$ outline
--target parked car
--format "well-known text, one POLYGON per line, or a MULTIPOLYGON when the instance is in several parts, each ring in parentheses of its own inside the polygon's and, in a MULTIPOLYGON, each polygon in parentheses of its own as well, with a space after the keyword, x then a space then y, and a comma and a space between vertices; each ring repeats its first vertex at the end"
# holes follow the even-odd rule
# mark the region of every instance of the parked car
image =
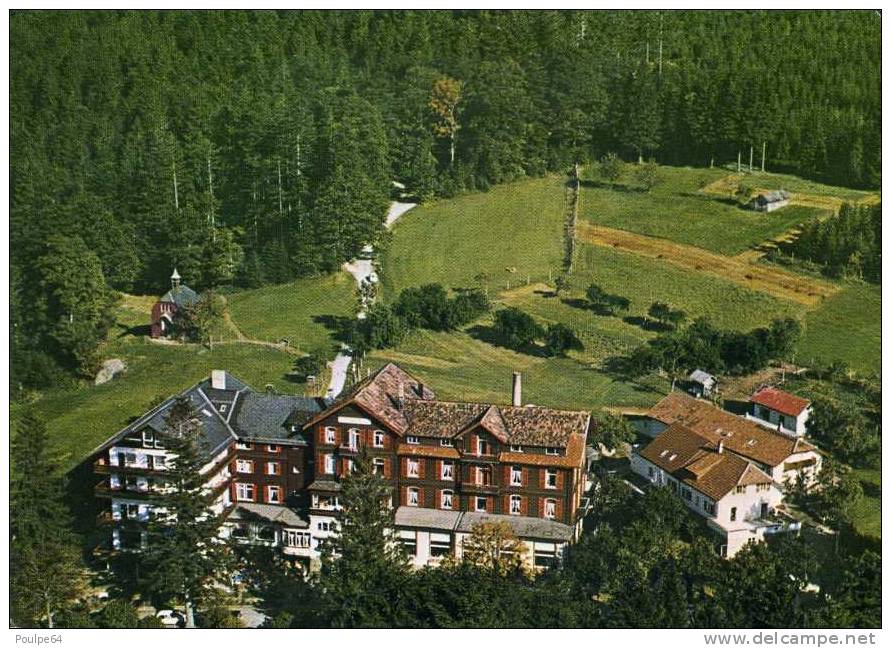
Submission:
POLYGON ((180 628, 185 626, 185 619, 182 614, 174 610, 166 609, 168 610, 159 610, 155 615, 165 627, 180 628))

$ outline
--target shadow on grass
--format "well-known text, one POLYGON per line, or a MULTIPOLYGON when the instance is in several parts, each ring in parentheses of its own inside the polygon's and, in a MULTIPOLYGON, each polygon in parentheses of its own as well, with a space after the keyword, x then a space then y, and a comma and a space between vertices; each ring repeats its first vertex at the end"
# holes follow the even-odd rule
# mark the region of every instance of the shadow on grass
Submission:
POLYGON ((119 330, 117 337, 120 339, 128 336, 141 337, 150 335, 151 331, 151 326, 147 324, 130 327, 119 323, 115 324, 119 330))
MULTIPOLYGON (((636 194, 640 194, 647 193, 643 187, 615 183, 591 179, 584 179, 580 181, 580 187, 598 189, 603 189, 620 192, 636 194)), ((572 181, 571 180, 567 182, 568 186, 572 181)))
POLYGON ((552 290, 545 290, 537 289, 533 291, 533 294, 546 298, 554 298, 558 296, 556 292, 552 290))
POLYGON ((591 312, 597 315, 608 317, 617 316, 614 310, 602 304, 593 304, 587 300, 582 298, 564 298, 560 301, 566 305, 575 308, 591 312))
POLYGON ((516 348, 508 344, 506 340, 498 334, 494 327, 476 325, 466 329, 465 332, 475 339, 497 347, 508 349, 516 352, 535 357, 550 357, 542 347, 535 344, 531 344, 520 348, 516 348))
POLYGON ((642 330, 656 332, 669 332, 675 330, 673 326, 640 316, 625 316, 621 320, 628 324, 641 328, 642 330))
POLYGON ((332 333, 332 338, 337 342, 349 344, 355 320, 349 316, 331 315, 316 315, 311 318, 313 322, 323 325, 326 329, 332 333))

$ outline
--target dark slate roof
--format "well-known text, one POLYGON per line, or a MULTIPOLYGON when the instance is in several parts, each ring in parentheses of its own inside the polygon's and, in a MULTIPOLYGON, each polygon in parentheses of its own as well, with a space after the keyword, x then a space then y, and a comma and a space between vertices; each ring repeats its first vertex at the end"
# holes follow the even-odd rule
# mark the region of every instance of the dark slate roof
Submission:
POLYGON ((233 409, 241 396, 250 389, 244 382, 226 373, 225 380, 225 389, 212 389, 210 377, 178 394, 167 399, 116 434, 94 451, 95 453, 106 448, 129 434, 148 428, 158 431, 163 431, 170 411, 179 396, 183 396, 188 399, 197 415, 202 427, 202 438, 199 445, 202 460, 208 460, 220 452, 237 436, 230 422, 233 409))
POLYGON ((305 437, 301 434, 295 434, 290 431, 291 421, 302 417, 308 419, 323 409, 319 399, 306 397, 269 393, 247 392, 240 398, 235 419, 235 429, 240 438, 258 439, 292 440, 305 444, 305 437))
POLYGON ((175 303, 179 307, 184 307, 193 305, 198 301, 199 297, 197 293, 186 285, 181 285, 172 288, 160 298, 161 302, 175 303))
POLYGON ((334 492, 337 492, 341 490, 341 483, 337 481, 320 479, 322 480, 315 480, 307 489, 311 491, 334 492))

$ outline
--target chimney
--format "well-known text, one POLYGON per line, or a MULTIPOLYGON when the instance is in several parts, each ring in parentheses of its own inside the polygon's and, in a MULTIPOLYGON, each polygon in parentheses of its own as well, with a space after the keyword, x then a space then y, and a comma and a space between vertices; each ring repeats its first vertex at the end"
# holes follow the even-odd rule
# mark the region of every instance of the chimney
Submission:
POLYGON ((512 405, 519 408, 522 404, 522 393, 521 372, 513 372, 512 391, 512 405))
POLYGON ((396 403, 397 401, 397 408, 401 410, 403 408, 405 400, 405 395, 404 384, 401 380, 398 384, 398 389, 396 403))
POLYGON ((419 398, 422 399, 424 398, 425 386, 423 382, 418 382, 417 387, 417 393, 419 398))
POLYGON ((723 443, 723 439, 722 439, 718 441, 717 449, 717 453, 722 454, 723 452, 724 445, 723 443))
POLYGON ((223 370, 213 370, 211 376, 211 385, 213 389, 224 390, 226 389, 226 372, 223 370))

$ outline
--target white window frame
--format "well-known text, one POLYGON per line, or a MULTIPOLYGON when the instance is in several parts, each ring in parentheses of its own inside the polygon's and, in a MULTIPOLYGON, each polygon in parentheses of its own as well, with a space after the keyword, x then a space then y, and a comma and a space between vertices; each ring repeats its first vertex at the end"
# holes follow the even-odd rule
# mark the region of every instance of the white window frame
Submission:
POLYGON ((268 444, 267 447, 267 451, 270 453, 279 453, 281 450, 281 446, 277 444, 268 444))
POLYGON ((336 464, 334 455, 329 453, 323 455, 324 469, 324 474, 332 475, 336 473, 336 464))
MULTIPOLYGON (((476 468, 476 479, 475 481, 476 485, 491 485, 491 478, 489 484, 485 484, 483 478, 484 471, 484 467, 478 466, 476 468)), ((490 470, 490 478, 491 476, 491 467, 490 470)))
POLYGON ((253 446, 252 447, 252 443, 248 442, 241 441, 237 441, 236 444, 236 449, 247 450, 252 450, 253 446))
POLYGON ((384 440, 385 436, 383 430, 375 430, 373 434, 373 447, 380 448, 384 448, 384 440))
POLYGON ((450 460, 442 460, 441 465, 441 479, 446 480, 453 481, 455 468, 454 461, 450 460))
POLYGON ((254 502, 256 499, 256 489, 255 485, 251 483, 237 482, 236 485, 236 501, 254 502), (248 491, 250 494, 249 498, 247 495, 248 491))
POLYGON ((549 498, 544 500, 544 517, 547 519, 556 519, 556 499, 549 498))
POLYGON ((417 459, 407 458, 406 463, 406 477, 418 478, 420 470, 420 461, 417 459))
POLYGON ((266 503, 275 504, 282 504, 282 490, 280 486, 276 485, 268 485, 266 488, 266 503), (274 500, 271 493, 277 493, 274 500))
POLYGON ((510 475, 510 486, 522 486, 522 466, 512 465, 510 475))
POLYGON ((483 496, 476 496, 474 499, 474 507, 475 511, 480 512, 487 512, 487 505, 488 499, 483 496), (484 502, 483 503, 483 507, 481 509, 479 505, 480 501, 484 502))
POLYGON ((336 437, 337 431, 335 427, 329 426, 324 427, 325 440, 325 444, 330 445, 336 444, 336 437))
POLYGON ((281 473, 280 462, 274 461, 268 461, 266 467, 267 470, 266 475, 280 475, 281 473))
POLYGON ((521 515, 522 498, 518 495, 511 495, 509 502, 509 513, 512 515, 521 515))
POLYGON ((386 462, 385 458, 373 458, 372 462, 372 466, 373 474, 378 474, 383 475, 385 470, 386 462))
POLYGON ((485 444, 487 451, 489 448, 489 442, 481 437, 477 437, 477 456, 488 456, 488 453, 483 453, 483 447, 485 444))
POLYGON ((558 473, 557 469, 547 468, 545 471, 545 489, 557 489, 558 473), (553 476, 553 485, 551 485, 551 479, 553 476))
POLYGON ((410 436, 406 436, 406 443, 409 444, 414 445, 418 445, 420 442, 419 437, 411 435, 410 436))
POLYGON ((151 430, 147 428, 142 430, 142 446, 145 448, 153 448, 156 442, 155 439, 155 433, 151 430))
POLYGON ((345 458, 346 470, 345 469, 346 474, 353 473, 356 469, 356 465, 354 459, 348 457, 345 458))
POLYGON ((420 492, 418 488, 414 487, 407 487, 407 506, 419 507, 419 496, 420 492))
POLYGON ((453 504, 454 492, 449 489, 444 489, 441 492, 440 500, 441 498, 441 508, 447 510, 453 510, 453 504))
POLYGON ((523 446, 521 445, 510 445, 510 451, 512 452, 519 453, 523 453, 523 446))
POLYGON ((236 472, 240 474, 253 474, 254 470, 253 460, 243 459, 236 459, 236 472))
POLYGON ((443 447, 453 447, 454 443, 452 439, 444 438, 445 439, 440 439, 440 445, 443 447))
POLYGON ((557 456, 560 454, 559 449, 560 448, 552 447, 546 447, 545 449, 545 453, 546 455, 557 456))
POLYGON ((360 432, 357 428, 349 428, 347 436, 347 447, 352 450, 358 450, 359 446, 360 432))

